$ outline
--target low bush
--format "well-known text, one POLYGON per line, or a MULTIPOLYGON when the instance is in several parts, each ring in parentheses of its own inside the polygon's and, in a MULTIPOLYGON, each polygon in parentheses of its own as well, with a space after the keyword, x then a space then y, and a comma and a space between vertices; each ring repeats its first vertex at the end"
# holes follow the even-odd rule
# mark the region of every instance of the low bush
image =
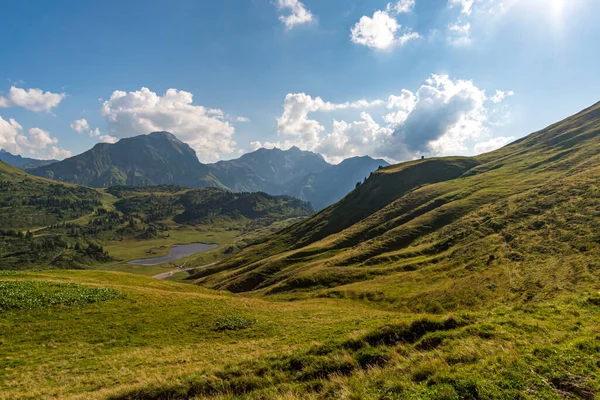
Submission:
POLYGON ((232 331, 245 329, 255 324, 258 321, 255 319, 234 315, 219 318, 215 323, 215 331, 223 331, 232 330, 232 331))

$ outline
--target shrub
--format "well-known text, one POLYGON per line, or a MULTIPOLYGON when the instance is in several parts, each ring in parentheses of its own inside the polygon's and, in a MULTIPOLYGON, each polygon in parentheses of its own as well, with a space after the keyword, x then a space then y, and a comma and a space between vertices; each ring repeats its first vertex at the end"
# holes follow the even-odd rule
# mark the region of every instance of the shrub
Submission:
POLYGON ((254 325, 258 320, 254 319, 241 316, 233 315, 224 317, 218 319, 215 324, 215 331, 236 330, 242 330, 254 325))

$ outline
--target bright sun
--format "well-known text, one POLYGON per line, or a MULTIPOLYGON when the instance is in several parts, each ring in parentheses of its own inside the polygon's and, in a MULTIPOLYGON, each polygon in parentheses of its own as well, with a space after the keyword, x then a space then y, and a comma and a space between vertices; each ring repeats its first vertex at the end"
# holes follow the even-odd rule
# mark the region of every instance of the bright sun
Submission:
POLYGON ((550 19, 552 24, 557 28, 560 28, 564 22, 569 5, 573 4, 573 0, 513 0, 511 4, 520 6, 524 6, 527 8, 527 12, 535 13, 546 17, 550 19))

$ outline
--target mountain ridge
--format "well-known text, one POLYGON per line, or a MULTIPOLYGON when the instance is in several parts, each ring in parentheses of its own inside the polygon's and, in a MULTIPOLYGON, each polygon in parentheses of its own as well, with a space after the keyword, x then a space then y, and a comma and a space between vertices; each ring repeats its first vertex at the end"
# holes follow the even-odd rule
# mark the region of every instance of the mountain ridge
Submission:
POLYGON ((170 132, 153 132, 149 134, 122 139, 114 144, 99 143, 86 152, 59 162, 26 170, 31 174, 61 181, 99 188, 127 185, 136 186, 146 186, 170 184, 185 186, 190 188, 217 187, 235 192, 263 192, 273 195, 289 195, 312 203, 316 209, 320 209, 340 199, 378 167, 388 165, 383 159, 376 160, 366 156, 353 158, 336 165, 328 164, 322 155, 293 147, 287 150, 275 149, 259 149, 233 160, 220 161, 212 164, 202 164, 198 159, 194 150, 170 132))
POLYGON ((600 206, 596 183, 600 175, 600 102, 588 109, 495 151, 475 157, 456 157, 420 160, 397 164, 380 169, 342 200, 301 223, 291 226, 263 243, 252 246, 216 266, 199 272, 194 278, 198 284, 216 289, 291 297, 325 297, 374 298, 393 307, 422 307, 425 295, 432 309, 455 310, 469 300, 471 309, 488 306, 494 301, 538 301, 556 290, 566 290, 561 284, 561 276, 579 275, 580 282, 600 282, 594 260, 598 255, 596 230, 600 228, 597 210, 600 206), (442 176, 451 166, 455 173, 442 176), (556 265, 558 257, 569 261, 556 265))
POLYGON ((15 155, 5 150, 0 148, 0 160, 8 164, 18 168, 25 169, 33 168, 48 165, 56 162, 59 160, 43 160, 24 157, 20 155, 15 155))

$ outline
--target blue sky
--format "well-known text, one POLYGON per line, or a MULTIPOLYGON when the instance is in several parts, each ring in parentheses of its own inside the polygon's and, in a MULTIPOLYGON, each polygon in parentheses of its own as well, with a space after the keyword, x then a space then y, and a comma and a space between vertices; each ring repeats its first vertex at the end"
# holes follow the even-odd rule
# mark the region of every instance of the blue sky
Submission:
POLYGON ((159 129, 170 130, 196 150, 202 162, 232 158, 261 146, 298 147, 323 153, 332 163, 359 154, 399 161, 425 155, 474 154, 487 151, 542 128, 600 100, 599 0, 338 0, 224 0, 220 1, 176 0, 83 1, 3 0, 0 22, 0 147, 26 156, 62 158, 85 151, 100 141, 111 141, 159 129))

